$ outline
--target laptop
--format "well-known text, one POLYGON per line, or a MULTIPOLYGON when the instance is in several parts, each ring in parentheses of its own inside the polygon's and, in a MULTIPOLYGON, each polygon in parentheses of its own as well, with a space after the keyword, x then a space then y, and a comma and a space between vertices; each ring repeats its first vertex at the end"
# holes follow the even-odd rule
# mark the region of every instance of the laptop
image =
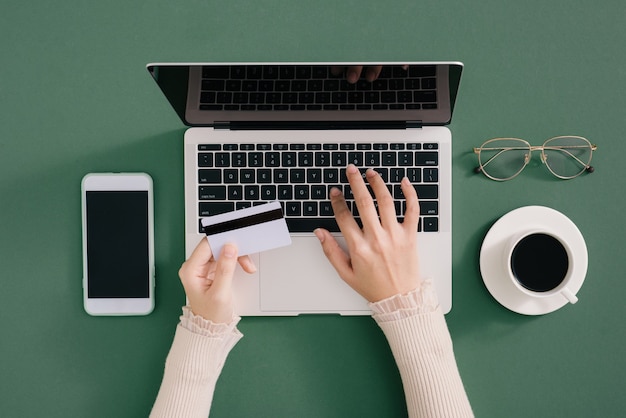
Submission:
POLYGON ((402 177, 408 176, 420 196, 421 217, 417 233, 422 277, 432 279, 443 311, 448 313, 452 307, 451 132, 446 126, 451 120, 463 66, 461 62, 362 63, 152 63, 146 67, 184 124, 190 127, 184 133, 185 245, 187 257, 205 236, 200 222, 203 217, 274 201, 280 201, 293 244, 251 256, 259 271, 250 275, 238 268, 233 281, 236 311, 241 316, 291 316, 308 314, 371 315, 367 302, 341 280, 324 255, 319 242, 312 232, 317 227, 328 228, 345 245, 332 214, 328 194, 331 187, 341 187, 358 221, 358 212, 345 177, 345 167, 352 162, 361 169, 372 167, 381 173, 396 201, 396 211, 401 222, 404 206, 399 184, 402 177), (356 81, 347 74, 361 68, 361 76, 356 81))

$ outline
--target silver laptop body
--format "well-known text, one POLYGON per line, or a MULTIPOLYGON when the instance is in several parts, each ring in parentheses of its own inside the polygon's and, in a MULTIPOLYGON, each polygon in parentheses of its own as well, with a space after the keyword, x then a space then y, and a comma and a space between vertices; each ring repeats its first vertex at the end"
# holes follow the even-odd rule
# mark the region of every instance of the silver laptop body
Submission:
MULTIPOLYGON (((421 275, 433 280, 444 312, 449 312, 452 304, 451 217, 451 133, 445 125, 450 123, 463 65, 458 62, 387 63, 157 63, 148 65, 148 69, 183 122, 189 127, 184 134, 185 216, 185 248, 188 257, 204 235, 199 224, 201 217, 276 200, 281 202, 292 238, 293 245, 251 256, 259 270, 250 276, 238 268, 233 282, 237 314, 244 316, 285 316, 311 314, 370 315, 367 302, 342 281, 324 256, 319 242, 312 232, 315 227, 336 228, 326 194, 330 187, 340 186, 350 198, 341 174, 348 162, 382 171, 396 202, 400 221, 403 208, 397 185, 402 175, 410 176, 418 191, 422 211, 418 239, 421 275), (383 66, 379 76, 374 82, 362 78, 354 84, 346 82, 343 71, 357 65, 367 68, 383 66)), ((334 232, 342 244, 340 232, 334 232)))

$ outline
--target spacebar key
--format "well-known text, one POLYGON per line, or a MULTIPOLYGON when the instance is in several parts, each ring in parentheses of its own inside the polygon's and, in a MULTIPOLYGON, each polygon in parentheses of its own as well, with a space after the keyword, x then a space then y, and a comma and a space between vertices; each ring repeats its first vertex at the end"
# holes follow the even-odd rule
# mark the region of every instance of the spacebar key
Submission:
POLYGON ((334 218, 293 218, 285 217, 288 228, 291 233, 304 232, 308 233, 312 232, 315 228, 324 228, 331 232, 339 232, 338 226, 334 218))

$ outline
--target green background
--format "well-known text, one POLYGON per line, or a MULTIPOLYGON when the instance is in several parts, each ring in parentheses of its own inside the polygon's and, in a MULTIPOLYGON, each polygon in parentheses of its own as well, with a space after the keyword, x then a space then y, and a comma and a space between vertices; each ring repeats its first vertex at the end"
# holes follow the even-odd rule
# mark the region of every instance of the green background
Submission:
MULTIPOLYGON (((626 83, 626 4, 622 0, 432 1, 124 1, 2 2, 0 8, 0 292, 0 414, 4 417, 140 417, 148 414, 160 384, 164 364, 184 297, 176 272, 184 258, 183 227, 182 125, 144 68, 152 61, 371 61, 462 60, 466 66, 453 121, 453 311, 447 316, 460 371, 476 415, 483 417, 607 417, 623 415, 626 405, 623 386, 625 363, 624 186, 626 83), (154 177, 157 283, 155 312, 146 317, 126 318, 89 317, 82 309, 81 276, 80 180, 85 173, 100 171, 146 171, 154 177), (509 312, 492 298, 482 283, 477 263, 481 242, 492 223, 509 211, 528 204, 556 208, 575 222, 585 237, 589 253, 589 270, 577 303, 545 316, 528 317, 509 312), (594 156, 595 173, 569 181, 555 180, 536 158, 517 179, 499 184, 471 172, 476 162, 471 148, 494 136, 517 136, 539 145, 546 138, 564 134, 584 135, 599 146, 594 156)), ((246 337, 232 350, 214 394, 213 417, 396 417, 406 415, 400 378, 384 337, 370 317, 307 316, 296 318, 244 318, 239 326, 246 337)))

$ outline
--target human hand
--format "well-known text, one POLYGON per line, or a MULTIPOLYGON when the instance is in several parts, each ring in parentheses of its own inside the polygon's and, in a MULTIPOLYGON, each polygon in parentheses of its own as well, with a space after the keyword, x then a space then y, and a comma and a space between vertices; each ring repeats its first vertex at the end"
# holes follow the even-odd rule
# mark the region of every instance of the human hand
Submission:
POLYGON ((417 249, 417 226, 419 219, 419 203, 415 189, 405 177, 401 183, 401 188, 406 200, 406 212, 403 223, 398 223, 393 199, 380 175, 370 168, 366 171, 365 176, 373 191, 377 200, 378 212, 360 172, 354 165, 350 165, 345 169, 364 228, 359 227, 347 206, 343 194, 337 188, 333 188, 330 193, 331 201, 336 220, 347 244, 348 254, 341 248, 334 237, 327 230, 319 228, 314 231, 321 242, 325 255, 344 281, 370 302, 376 302, 397 294, 405 294, 417 288, 420 283, 417 249))
POLYGON ((231 284, 237 261, 248 274, 257 270, 249 256, 237 257, 237 247, 233 244, 226 244, 223 249, 218 261, 216 261, 207 240, 203 238, 197 246, 187 261, 183 263, 179 271, 179 275, 189 302, 190 307, 193 313, 215 323, 229 323, 232 319, 234 313, 233 308, 233 301, 231 284))

